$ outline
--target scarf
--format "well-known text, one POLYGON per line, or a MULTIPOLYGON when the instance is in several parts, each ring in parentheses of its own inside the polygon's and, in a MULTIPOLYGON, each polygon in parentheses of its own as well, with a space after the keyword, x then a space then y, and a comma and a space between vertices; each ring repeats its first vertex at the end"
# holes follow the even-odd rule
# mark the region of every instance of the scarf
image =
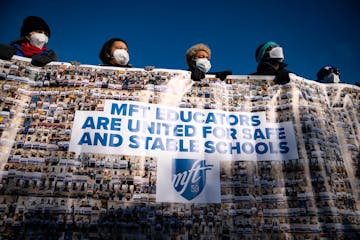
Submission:
POLYGON ((40 49, 26 42, 22 42, 24 43, 21 43, 21 49, 25 57, 31 57, 40 53, 46 50, 46 46, 42 46, 44 47, 40 49))

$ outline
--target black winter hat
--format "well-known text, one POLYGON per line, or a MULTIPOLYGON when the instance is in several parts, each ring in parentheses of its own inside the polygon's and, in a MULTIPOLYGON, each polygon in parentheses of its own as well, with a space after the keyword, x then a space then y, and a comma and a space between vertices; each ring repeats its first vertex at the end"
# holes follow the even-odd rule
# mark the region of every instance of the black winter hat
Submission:
POLYGON ((340 76, 340 69, 335 66, 331 65, 327 65, 323 67, 317 72, 317 80, 325 80, 325 79, 329 74, 333 73, 339 76, 340 76))
POLYGON ((21 32, 20 37, 24 37, 28 35, 29 33, 33 31, 39 30, 46 31, 44 32, 48 33, 48 37, 50 37, 50 29, 46 22, 41 18, 36 16, 28 16, 23 20, 23 24, 21 28, 21 32))
POLYGON ((269 41, 262 44, 256 49, 255 58, 258 63, 262 60, 270 57, 267 55, 266 57, 266 54, 267 50, 271 47, 279 46, 278 44, 272 41, 269 41))

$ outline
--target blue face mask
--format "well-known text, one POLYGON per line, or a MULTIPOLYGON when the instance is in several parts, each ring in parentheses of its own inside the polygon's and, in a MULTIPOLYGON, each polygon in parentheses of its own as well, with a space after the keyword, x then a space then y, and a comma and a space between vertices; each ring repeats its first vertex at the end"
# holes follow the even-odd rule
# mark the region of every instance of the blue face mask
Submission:
POLYGON ((196 62, 196 67, 203 72, 206 73, 211 69, 211 65, 210 61, 206 58, 199 58, 195 60, 196 62))

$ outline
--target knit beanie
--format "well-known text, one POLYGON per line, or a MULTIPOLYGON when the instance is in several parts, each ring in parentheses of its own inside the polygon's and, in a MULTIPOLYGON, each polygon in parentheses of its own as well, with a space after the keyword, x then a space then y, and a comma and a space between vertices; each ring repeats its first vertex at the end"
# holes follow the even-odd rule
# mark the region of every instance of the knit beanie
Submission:
POLYGON ((269 42, 266 42, 260 45, 256 50, 255 57, 257 62, 260 63, 264 56, 266 52, 269 47, 279 46, 278 44, 272 41, 267 41, 269 42))
POLYGON ((21 37, 23 37, 27 36, 30 32, 34 31, 39 30, 45 31, 48 35, 49 38, 50 36, 50 29, 46 22, 41 18, 36 16, 28 16, 23 20, 23 24, 21 28, 20 38, 21 37))

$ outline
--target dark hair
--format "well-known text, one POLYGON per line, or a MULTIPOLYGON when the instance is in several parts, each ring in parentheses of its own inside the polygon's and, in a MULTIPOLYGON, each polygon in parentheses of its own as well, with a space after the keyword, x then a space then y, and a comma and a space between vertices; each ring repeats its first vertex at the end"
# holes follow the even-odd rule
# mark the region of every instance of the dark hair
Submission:
POLYGON ((119 41, 123 42, 127 46, 128 46, 127 42, 122 39, 118 38, 111 38, 111 39, 104 43, 104 44, 100 52, 99 57, 101 60, 103 64, 108 65, 112 65, 111 60, 111 50, 114 43, 114 42, 119 41))

